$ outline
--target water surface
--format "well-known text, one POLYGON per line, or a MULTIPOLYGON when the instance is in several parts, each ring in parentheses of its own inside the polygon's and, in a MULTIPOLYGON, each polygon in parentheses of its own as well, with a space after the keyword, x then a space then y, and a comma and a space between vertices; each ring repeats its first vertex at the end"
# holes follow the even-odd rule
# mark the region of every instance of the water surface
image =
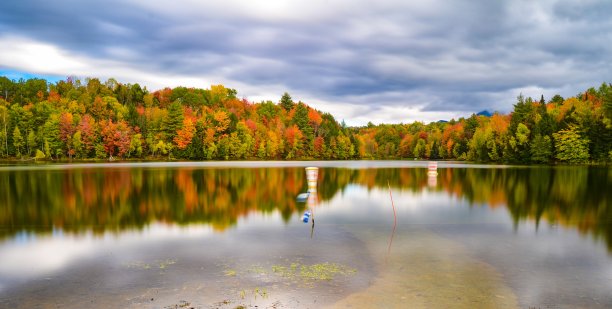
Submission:
POLYGON ((158 308, 180 306, 234 308, 238 306, 317 307, 481 307, 511 308, 520 307, 612 308, 612 169, 604 167, 515 167, 440 163, 437 176, 428 178, 426 162, 388 161, 328 162, 254 162, 89 164, 0 166, 0 307, 145 307, 158 308), (307 203, 297 201, 295 196, 307 190, 305 166, 320 166, 316 198, 307 203), (302 215, 307 208, 313 209, 315 224, 301 222, 302 215))

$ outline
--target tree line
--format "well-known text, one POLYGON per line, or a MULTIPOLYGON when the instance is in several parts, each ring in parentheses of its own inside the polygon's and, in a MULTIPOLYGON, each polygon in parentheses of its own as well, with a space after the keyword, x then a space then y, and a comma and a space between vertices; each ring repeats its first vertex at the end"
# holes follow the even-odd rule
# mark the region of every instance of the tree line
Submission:
POLYGON ((548 101, 519 96, 511 113, 469 117, 431 123, 387 124, 348 127, 329 114, 312 108, 300 101, 296 102, 285 92, 278 102, 264 101, 257 103, 238 98, 236 90, 215 84, 208 89, 180 87, 150 91, 137 84, 125 84, 112 79, 102 82, 96 78, 79 79, 72 77, 53 83, 38 78, 13 80, 0 76, 0 158, 60 160, 69 159, 187 159, 191 160, 308 159, 442 159, 512 163, 579 163, 612 161, 612 84, 604 83, 598 88, 592 88, 566 99, 557 94, 548 101))

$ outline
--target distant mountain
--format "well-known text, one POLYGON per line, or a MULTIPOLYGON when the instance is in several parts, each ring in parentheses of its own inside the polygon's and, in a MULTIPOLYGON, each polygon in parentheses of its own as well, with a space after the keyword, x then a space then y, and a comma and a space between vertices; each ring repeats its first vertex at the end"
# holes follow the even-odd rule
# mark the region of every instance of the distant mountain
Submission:
POLYGON ((491 117, 493 114, 487 110, 484 110, 479 112, 475 115, 480 116, 491 117))

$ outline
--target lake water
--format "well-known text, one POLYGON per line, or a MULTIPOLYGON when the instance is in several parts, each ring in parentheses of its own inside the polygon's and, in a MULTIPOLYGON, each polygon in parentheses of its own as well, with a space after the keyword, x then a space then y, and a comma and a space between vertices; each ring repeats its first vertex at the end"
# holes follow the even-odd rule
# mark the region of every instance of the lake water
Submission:
POLYGON ((309 308, 450 308, 612 308, 612 169, 607 167, 520 167, 471 165, 440 162, 437 176, 427 176, 427 162, 389 161, 334 162, 252 162, 89 164, 0 166, 0 308, 79 308, 96 307, 119 308, 234 308, 238 307, 309 308), (306 166, 319 167, 317 190, 306 203, 295 200, 298 195, 307 191, 306 166), (316 224, 301 222, 306 209, 310 209, 316 224))

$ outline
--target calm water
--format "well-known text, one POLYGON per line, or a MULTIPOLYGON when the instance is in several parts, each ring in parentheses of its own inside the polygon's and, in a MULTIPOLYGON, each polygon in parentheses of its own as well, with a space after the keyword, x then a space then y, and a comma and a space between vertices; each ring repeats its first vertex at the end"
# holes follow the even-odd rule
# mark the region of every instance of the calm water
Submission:
POLYGON ((350 162, 170 163, 11 166, 0 166, 0 307, 48 308, 55 307, 235 308, 239 305, 282 308, 358 307, 471 308, 612 308, 612 168, 600 167, 508 167, 440 163, 437 177, 428 177, 425 162, 362 161, 350 162), (299 203, 295 196, 307 190, 304 166, 320 166, 316 199, 299 203), (302 223, 302 215, 310 207, 316 225, 302 223))

